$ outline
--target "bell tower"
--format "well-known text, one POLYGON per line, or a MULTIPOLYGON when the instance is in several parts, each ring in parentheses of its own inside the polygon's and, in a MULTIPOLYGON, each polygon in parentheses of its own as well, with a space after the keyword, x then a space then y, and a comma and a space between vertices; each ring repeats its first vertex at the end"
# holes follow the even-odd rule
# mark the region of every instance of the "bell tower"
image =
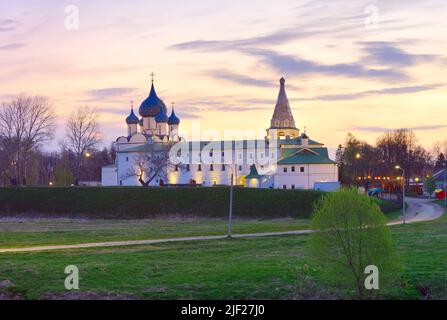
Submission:
POLYGON ((267 135, 269 139, 284 139, 288 138, 293 139, 297 138, 299 135, 299 130, 296 128, 295 123, 287 96, 285 88, 285 79, 281 77, 280 82, 280 88, 277 101, 271 121, 270 129, 267 129, 267 135))

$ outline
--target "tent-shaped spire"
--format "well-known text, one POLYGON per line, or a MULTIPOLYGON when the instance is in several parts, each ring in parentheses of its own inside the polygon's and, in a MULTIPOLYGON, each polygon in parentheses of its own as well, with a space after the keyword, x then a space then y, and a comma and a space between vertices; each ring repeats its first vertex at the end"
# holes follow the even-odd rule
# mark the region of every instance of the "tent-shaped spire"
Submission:
POLYGON ((296 129, 295 123, 287 96, 285 88, 285 79, 281 77, 280 82, 280 89, 279 93, 273 116, 271 120, 271 128, 289 128, 296 129))
POLYGON ((258 179, 262 178, 261 174, 260 176, 255 165, 253 165, 255 164, 251 165, 250 169, 250 173, 244 178, 249 179, 258 179))

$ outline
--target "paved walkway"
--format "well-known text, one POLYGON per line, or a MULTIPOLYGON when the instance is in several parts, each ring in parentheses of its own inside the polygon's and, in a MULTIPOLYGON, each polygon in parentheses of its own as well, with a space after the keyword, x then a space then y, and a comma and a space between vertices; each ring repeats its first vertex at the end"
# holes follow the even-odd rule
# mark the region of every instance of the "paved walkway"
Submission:
MULTIPOLYGON (((189 241, 226 239, 227 235, 218 235, 214 236, 199 236, 191 237, 145 240, 107 242, 88 243, 69 245, 57 245, 16 248, 0 249, 0 253, 17 253, 24 252, 47 251, 101 247, 113 247, 139 245, 143 245, 176 242, 189 241)), ((412 223, 424 221, 434 220, 440 217, 444 213, 444 209, 427 199, 421 199, 409 198, 407 202, 408 204, 408 210, 407 223, 412 223)), ((238 234, 233 235, 233 238, 240 238, 263 237, 274 236, 297 235, 304 235, 312 233, 312 230, 298 230, 294 231, 262 233, 238 234)), ((387 225, 396 225, 402 223, 402 216, 399 220, 390 223, 387 225)))

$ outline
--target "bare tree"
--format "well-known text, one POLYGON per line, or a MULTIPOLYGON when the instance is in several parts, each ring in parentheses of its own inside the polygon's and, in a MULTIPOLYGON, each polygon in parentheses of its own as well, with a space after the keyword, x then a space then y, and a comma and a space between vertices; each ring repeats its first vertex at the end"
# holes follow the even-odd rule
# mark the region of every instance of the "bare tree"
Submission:
MULTIPOLYGON (((429 153, 421 146, 417 144, 417 140, 413 131, 406 129, 400 129, 386 133, 377 139, 377 148, 384 163, 388 168, 394 168, 395 165, 399 165, 406 170, 404 171, 408 177, 418 176, 424 176, 425 171, 430 167, 431 157, 429 153)), ((407 187, 410 180, 406 179, 407 187)))
POLYGON ((163 144, 157 143, 152 145, 147 145, 147 150, 136 155, 133 160, 133 165, 125 174, 121 176, 122 180, 132 177, 137 177, 142 186, 147 187, 151 184, 154 179, 158 177, 161 181, 166 182, 168 177, 167 176, 169 170, 184 170, 187 166, 181 163, 175 164, 171 160, 169 152, 169 144, 163 144))
POLYGON ((166 152, 151 152, 147 153, 141 153, 134 157, 133 162, 134 166, 127 171, 121 179, 125 179, 131 177, 137 177, 141 185, 145 187, 148 187, 154 179, 158 176, 161 180, 166 181, 167 179, 167 172, 168 164, 169 160, 166 152))
POLYGON ((0 135, 2 142, 10 152, 10 159, 7 160, 10 163, 12 175, 11 179, 15 184, 26 185, 27 181, 28 168, 33 152, 39 148, 41 144, 53 138, 55 129, 55 118, 54 113, 48 98, 43 96, 31 96, 21 95, 8 103, 4 103, 0 111, 0 135))
POLYGON ((78 184, 83 158, 87 153, 88 151, 97 147, 102 141, 102 135, 99 126, 98 119, 99 115, 96 110, 87 106, 82 106, 72 113, 67 122, 67 135, 66 140, 62 144, 64 149, 71 151, 75 156, 75 170, 74 174, 76 182, 78 184))
POLYGON ((435 156, 439 156, 441 153, 445 155, 447 154, 447 140, 443 141, 438 141, 434 144, 434 148, 433 148, 435 156))

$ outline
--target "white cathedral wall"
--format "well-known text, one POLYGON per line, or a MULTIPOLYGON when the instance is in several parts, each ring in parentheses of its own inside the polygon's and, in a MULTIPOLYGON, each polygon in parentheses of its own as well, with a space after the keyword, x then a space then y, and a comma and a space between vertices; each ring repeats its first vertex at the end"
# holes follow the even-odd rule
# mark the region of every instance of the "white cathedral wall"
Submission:
POLYGON ((315 182, 338 182, 338 167, 334 164, 305 164, 303 165, 279 165, 275 177, 275 188, 283 189, 284 184, 287 189, 292 189, 292 185, 294 185, 296 189, 314 189, 315 182), (304 172, 300 172, 300 167, 304 167, 304 172), (292 172, 292 166, 295 166, 295 172, 292 172), (287 168, 287 173, 283 172, 285 167, 287 168))
MULTIPOLYGON (((191 180, 195 180, 197 184, 205 186, 222 185, 230 185, 231 173, 235 171, 235 183, 239 185, 246 185, 245 176, 249 174, 251 166, 255 160, 256 156, 256 150, 254 149, 223 150, 225 159, 232 152, 232 158, 236 165, 226 165, 224 170, 222 170, 222 161, 215 160, 212 171, 209 164, 201 164, 202 170, 199 172, 197 163, 190 164, 190 169, 188 172, 185 165, 179 166, 176 172, 173 165, 168 168, 167 179, 166 184, 190 184, 191 180), (242 170, 238 169, 240 165, 242 170), (253 154, 253 158, 249 157, 253 154)), ((306 165, 295 165, 295 172, 291 172, 292 165, 281 165, 277 166, 275 175, 267 181, 263 182, 260 187, 267 188, 271 186, 282 189, 284 184, 290 190, 293 184, 296 189, 313 189, 315 182, 338 182, 338 166, 331 164, 322 164, 306 165), (287 167, 287 173, 282 172, 284 167, 287 167), (300 172, 300 167, 304 167, 304 173, 300 172)), ((139 153, 125 153, 121 152, 117 154, 117 184, 124 186, 141 186, 137 176, 130 176, 129 174, 135 167, 135 158, 139 153)), ((260 161, 256 161, 259 174, 264 174, 260 161)), ((150 185, 154 186, 159 186, 159 178, 155 178, 150 185)), ((271 169, 272 163, 263 165, 267 172, 271 169)), ((264 155, 268 157, 268 150, 263 150, 264 155)), ((279 153, 275 152, 273 158, 279 153)))
MULTIPOLYGON (((231 185, 231 174, 234 173, 235 184, 241 185, 245 185, 245 178, 250 172, 250 167, 256 160, 256 148, 250 148, 248 149, 238 149, 234 150, 230 149, 226 149, 217 151, 213 151, 213 170, 211 170, 211 164, 201 164, 201 171, 198 170, 199 165, 196 161, 190 164, 190 171, 186 170, 185 165, 179 166, 178 171, 170 170, 168 174, 168 184, 189 184, 191 180, 195 180, 197 184, 200 184, 204 186, 223 185, 231 185), (223 162, 232 162, 237 164, 225 164, 225 170, 222 170, 222 166, 223 162), (228 159, 233 159, 230 161, 226 160, 228 159), (222 156, 222 151, 225 154, 222 156)), ((268 150, 264 150, 263 152, 258 152, 268 156, 268 150)), ((257 164, 258 170, 261 170, 261 165, 257 164)), ((266 159, 259 159, 259 163, 266 159)), ((270 165, 266 165, 265 168, 270 167, 270 165)), ((277 153, 275 151, 274 156, 276 157, 277 153)), ((210 151, 202 151, 206 153, 210 151)))
POLYGON ((101 181, 101 186, 105 186, 103 187, 110 186, 116 186, 118 185, 117 176, 117 168, 115 167, 104 167, 102 168, 101 181))
MULTIPOLYGON (((246 184, 245 178, 250 172, 250 166, 256 161, 259 173, 262 174, 263 166, 266 170, 270 170, 272 163, 276 163, 276 157, 278 153, 276 150, 272 153, 273 158, 269 159, 269 163, 265 164, 265 157, 269 157, 268 149, 262 151, 257 153, 255 148, 239 149, 233 150, 229 149, 225 150, 213 151, 213 170, 211 170, 210 164, 201 164, 202 170, 198 171, 198 163, 194 163, 190 164, 190 170, 186 171, 186 165, 179 166, 178 171, 174 171, 174 166, 169 166, 167 176, 168 179, 167 184, 189 184, 193 179, 198 184, 205 186, 222 185, 230 185, 232 172, 234 172, 235 184, 242 185, 246 184), (233 164, 235 161, 237 165, 225 165, 225 170, 222 170, 222 163, 224 159, 232 159, 233 164), (259 156, 258 161, 255 160, 259 156), (224 152, 223 156, 220 154, 224 152)), ((126 146, 122 145, 120 149, 122 151, 117 154, 117 184, 124 186, 141 186, 137 176, 130 176, 129 173, 135 170, 135 158, 139 154, 134 152, 125 153, 126 146)), ((158 186, 157 178, 150 185, 158 186)), ((136 145, 129 144, 129 148, 136 145)))
POLYGON ((231 175, 233 171, 238 172, 234 174, 235 181, 233 182, 242 185, 246 184, 245 183, 244 177, 249 174, 250 169, 248 165, 241 165, 243 170, 240 170, 238 165, 235 170, 230 169, 230 165, 226 165, 225 170, 222 170, 222 164, 214 164, 212 171, 209 164, 201 164, 202 170, 198 171, 198 164, 194 164, 190 166, 190 171, 188 171, 184 168, 179 168, 177 172, 172 170, 171 169, 168 175, 168 180, 169 184, 189 184, 191 180, 195 180, 197 184, 200 184, 204 186, 223 185, 231 185, 231 175))

